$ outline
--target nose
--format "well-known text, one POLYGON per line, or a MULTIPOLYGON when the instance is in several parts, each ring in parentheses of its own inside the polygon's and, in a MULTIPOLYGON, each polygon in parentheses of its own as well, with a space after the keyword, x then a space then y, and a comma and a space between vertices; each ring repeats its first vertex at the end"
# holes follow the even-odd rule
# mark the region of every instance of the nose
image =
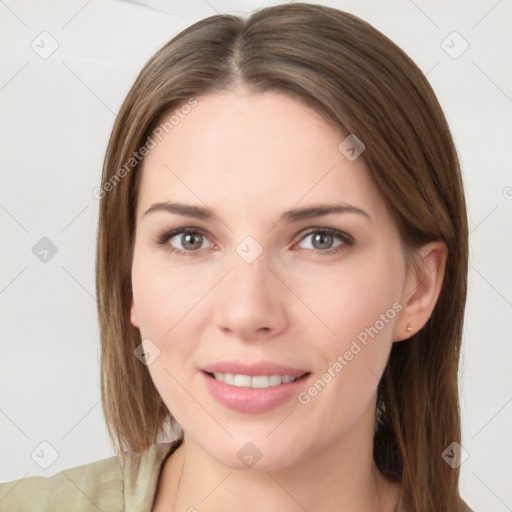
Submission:
POLYGON ((214 306, 215 310, 214 318, 216 326, 225 333, 242 340, 251 341, 276 337, 286 329, 288 321, 286 311, 286 289, 276 275, 275 270, 268 267, 268 261, 264 252, 260 257, 251 263, 245 261, 237 255, 234 256, 231 270, 217 287, 214 306))

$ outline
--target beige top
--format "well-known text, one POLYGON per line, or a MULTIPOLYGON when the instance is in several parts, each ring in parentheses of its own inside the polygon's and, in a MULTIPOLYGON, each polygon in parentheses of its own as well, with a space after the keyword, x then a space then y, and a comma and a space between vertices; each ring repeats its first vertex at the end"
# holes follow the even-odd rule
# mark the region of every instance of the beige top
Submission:
MULTIPOLYGON (((161 471, 166 460, 182 443, 182 438, 169 443, 160 443, 153 445, 144 453, 127 452, 123 467, 119 457, 115 456, 88 464, 61 471, 50 477, 33 476, 6 483, 0 485, 0 512, 151 512, 161 471)), ((398 512, 404 510, 400 506, 398 512)))
POLYGON ((119 457, 115 456, 84 465, 62 471, 50 477, 33 476, 6 483, 0 485, 0 512, 150 512, 156 492, 160 473, 166 459, 183 441, 179 439, 169 443, 154 444, 143 454, 128 451, 123 468, 119 457))

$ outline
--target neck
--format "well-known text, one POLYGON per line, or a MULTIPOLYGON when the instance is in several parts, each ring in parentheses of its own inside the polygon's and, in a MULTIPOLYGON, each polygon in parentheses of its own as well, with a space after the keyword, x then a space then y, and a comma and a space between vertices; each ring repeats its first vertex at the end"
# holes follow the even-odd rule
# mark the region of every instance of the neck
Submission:
POLYGON ((161 510, 215 512, 226 510, 226 505, 231 510, 244 510, 248 512, 261 512, 271 510, 306 510, 310 512, 346 510, 352 512, 374 511, 379 512, 395 512, 398 502, 399 486, 388 482, 380 473, 374 464, 372 436, 367 443, 361 439, 368 436, 368 432, 359 432, 355 429, 337 443, 303 458, 291 465, 273 470, 238 470, 223 465, 209 455, 199 444, 185 435, 183 443, 167 461, 163 471, 155 505, 154 512, 161 510))

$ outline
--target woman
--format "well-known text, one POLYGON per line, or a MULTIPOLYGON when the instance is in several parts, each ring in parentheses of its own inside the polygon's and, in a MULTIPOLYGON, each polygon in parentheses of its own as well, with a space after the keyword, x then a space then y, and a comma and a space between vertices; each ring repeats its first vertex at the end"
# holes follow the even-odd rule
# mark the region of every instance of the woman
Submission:
POLYGON ((34 477, 3 485, 0 510, 299 510, 407 511, 428 512, 469 510, 458 493, 460 427, 457 376, 467 277, 467 219, 459 165, 446 120, 429 84, 417 66, 390 40, 359 18, 328 7, 290 3, 260 10, 245 20, 232 16, 213 16, 185 29, 153 56, 136 79, 116 120, 104 163, 97 248, 97 297, 101 330, 103 404, 109 430, 119 456, 62 472, 48 479, 34 477))

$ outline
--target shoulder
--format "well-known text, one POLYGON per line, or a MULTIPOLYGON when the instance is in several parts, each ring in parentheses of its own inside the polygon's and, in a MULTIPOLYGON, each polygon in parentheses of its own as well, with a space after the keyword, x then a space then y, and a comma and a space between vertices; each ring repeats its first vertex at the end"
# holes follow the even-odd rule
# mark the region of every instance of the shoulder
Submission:
POLYGON ((113 512, 125 510, 125 504, 136 501, 141 504, 151 503, 156 486, 161 463, 176 446, 176 442, 155 444, 143 453, 127 452, 88 464, 61 471, 50 477, 34 476, 0 484, 0 512, 57 512, 64 511, 85 512, 103 510, 113 512))
POLYGON ((37 476, 27 477, 0 485, 0 511, 28 511, 33 512, 74 510, 78 511, 101 510, 123 510, 118 506, 119 500, 123 493, 123 478, 118 458, 115 456, 88 464, 61 471, 50 477, 37 476))

